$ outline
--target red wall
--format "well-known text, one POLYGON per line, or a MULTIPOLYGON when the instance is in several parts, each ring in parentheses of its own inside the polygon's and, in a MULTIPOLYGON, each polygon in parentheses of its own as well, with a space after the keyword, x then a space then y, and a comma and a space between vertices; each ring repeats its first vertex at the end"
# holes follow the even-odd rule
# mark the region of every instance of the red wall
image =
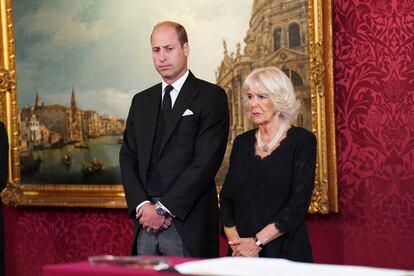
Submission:
POLYGON ((334 9, 335 51, 335 85, 340 214, 326 217, 315 216, 308 219, 316 261, 321 262, 339 263, 414 269, 414 22, 414 0, 389 0, 363 1, 335 0, 334 9))
MULTIPOLYGON (((378 0, 374 1, 358 0, 334 0, 335 76, 338 166, 340 214, 325 216, 309 216, 308 221, 315 261, 325 263, 353 264, 399 268, 414 269, 414 0, 378 0)), ((132 226, 126 215, 126 210, 43 208, 5 208, 6 261, 8 276, 38 275, 43 264, 85 260, 89 255, 107 254, 128 255, 132 226)))
POLYGON ((130 255, 130 241, 132 237, 132 222, 128 219, 126 209, 87 209, 81 208, 77 209, 65 208, 36 208, 4 208, 5 234, 5 251, 6 275, 10 276, 15 275, 22 276, 40 275, 41 267, 45 264, 71 262, 86 260, 88 256, 109 254, 118 255, 130 255))

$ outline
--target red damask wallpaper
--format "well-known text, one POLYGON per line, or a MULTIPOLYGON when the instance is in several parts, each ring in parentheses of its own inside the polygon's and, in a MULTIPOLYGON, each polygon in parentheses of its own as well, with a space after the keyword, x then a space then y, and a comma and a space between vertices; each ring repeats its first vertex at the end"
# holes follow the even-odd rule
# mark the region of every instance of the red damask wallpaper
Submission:
POLYGON ((337 132, 340 214, 326 218, 311 217, 309 221, 317 261, 330 260, 342 263, 404 268, 414 269, 414 100, 414 0, 393 0, 364 1, 334 0, 334 7, 336 120, 337 132), (330 259, 330 254, 336 256, 335 260, 330 259))
POLYGON ((109 254, 118 255, 130 255, 130 241, 132 237, 132 222, 128 219, 126 210, 104 209, 94 209, 48 208, 4 208, 5 229, 6 275, 16 275, 20 276, 27 275, 40 275, 41 267, 46 264, 72 262, 87 260, 88 256, 109 254))
MULTIPOLYGON (((327 216, 309 216, 308 224, 316 262, 348 264, 414 269, 414 0, 333 0, 334 11, 336 115, 340 213, 327 216)), ((37 208, 6 208, 5 213, 6 262, 8 275, 39 275, 41 266, 45 264, 85 260, 89 255, 108 254, 124 255, 129 253, 132 224, 127 217, 126 210, 37 208)))

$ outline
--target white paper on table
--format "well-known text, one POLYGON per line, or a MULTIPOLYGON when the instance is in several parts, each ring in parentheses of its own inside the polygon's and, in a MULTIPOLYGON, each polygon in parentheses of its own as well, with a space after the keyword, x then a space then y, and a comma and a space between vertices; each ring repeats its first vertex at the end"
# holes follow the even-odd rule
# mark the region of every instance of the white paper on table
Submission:
POLYGON ((333 276, 331 275, 340 276, 399 276, 414 275, 414 271, 409 272, 405 270, 388 269, 359 266, 314 264, 294 262, 283 259, 267 258, 224 257, 220 258, 196 261, 192 261, 174 266, 177 271, 184 274, 201 275, 241 276, 255 275, 300 276, 333 276))

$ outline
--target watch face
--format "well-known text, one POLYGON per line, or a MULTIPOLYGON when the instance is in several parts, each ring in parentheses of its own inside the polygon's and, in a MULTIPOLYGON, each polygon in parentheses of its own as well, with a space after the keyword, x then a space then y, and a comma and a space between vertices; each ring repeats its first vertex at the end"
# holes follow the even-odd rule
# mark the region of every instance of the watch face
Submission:
POLYGON ((155 209, 157 210, 156 211, 158 215, 165 216, 166 212, 161 208, 159 207, 155 209))

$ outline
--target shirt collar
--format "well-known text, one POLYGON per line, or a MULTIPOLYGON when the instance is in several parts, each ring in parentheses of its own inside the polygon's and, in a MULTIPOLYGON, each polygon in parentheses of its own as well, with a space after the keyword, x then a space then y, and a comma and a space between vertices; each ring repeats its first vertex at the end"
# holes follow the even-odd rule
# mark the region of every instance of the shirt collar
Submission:
MULTIPOLYGON (((189 70, 187 69, 186 73, 178 79, 172 84, 170 85, 178 92, 180 91, 183 85, 189 74, 189 70)), ((163 80, 162 81, 162 91, 164 91, 165 87, 169 85, 163 80)))

